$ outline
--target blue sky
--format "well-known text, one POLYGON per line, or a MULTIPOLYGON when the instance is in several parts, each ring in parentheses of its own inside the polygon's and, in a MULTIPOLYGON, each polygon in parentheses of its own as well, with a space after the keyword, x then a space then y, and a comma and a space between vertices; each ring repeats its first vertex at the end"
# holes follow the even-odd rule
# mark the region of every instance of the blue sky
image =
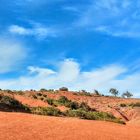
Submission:
POLYGON ((66 86, 73 90, 85 89, 89 91, 96 89, 104 93, 108 94, 108 89, 112 87, 117 88, 122 92, 129 91, 135 94, 135 97, 140 97, 140 89, 139 85, 140 81, 140 4, 139 0, 97 0, 51 0, 0 0, 0 87, 4 89, 27 89, 54 88, 56 89, 62 86, 66 86))

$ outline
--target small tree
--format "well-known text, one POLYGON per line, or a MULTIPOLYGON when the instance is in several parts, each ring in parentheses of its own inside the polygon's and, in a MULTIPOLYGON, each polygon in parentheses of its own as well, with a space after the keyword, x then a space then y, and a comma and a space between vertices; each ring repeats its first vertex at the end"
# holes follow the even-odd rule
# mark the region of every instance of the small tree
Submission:
POLYGON ((94 93, 99 96, 100 94, 98 90, 94 90, 94 93))
POLYGON ((68 91, 68 88, 66 87, 62 87, 58 89, 61 91, 68 91))
POLYGON ((83 89, 84 90, 79 91, 82 93, 87 93, 87 91, 83 89))
POLYGON ((109 91, 110 93, 116 97, 119 93, 119 91, 117 89, 113 88, 112 87, 109 91))
POLYGON ((48 90, 44 88, 41 88, 40 91, 42 92, 46 92, 48 90))
POLYGON ((129 98, 133 96, 133 94, 128 91, 126 91, 126 92, 122 94, 122 97, 126 98, 125 97, 129 98))

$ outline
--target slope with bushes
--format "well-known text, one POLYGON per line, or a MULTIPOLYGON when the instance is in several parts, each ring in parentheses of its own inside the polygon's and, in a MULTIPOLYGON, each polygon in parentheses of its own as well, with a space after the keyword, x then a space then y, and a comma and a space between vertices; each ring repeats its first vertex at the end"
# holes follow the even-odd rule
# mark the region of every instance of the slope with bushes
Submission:
POLYGON ((8 90, 4 91, 0 91, 4 96, 8 96, 18 101, 23 105, 23 106, 28 107, 27 111, 34 114, 43 115, 59 116, 70 117, 77 117, 82 119, 97 120, 101 120, 115 122, 123 124, 128 120, 124 119, 125 117, 128 113, 122 112, 123 108, 128 108, 128 104, 134 108, 139 105, 139 100, 137 99, 126 99, 115 97, 110 97, 99 95, 98 96, 93 94, 93 95, 84 91, 77 92, 73 92, 65 90, 50 90, 42 89, 39 91, 32 90, 30 91, 12 91, 8 90), (118 109, 115 108, 119 108, 119 111, 113 111, 118 109), (121 115, 123 114, 124 116, 121 115))

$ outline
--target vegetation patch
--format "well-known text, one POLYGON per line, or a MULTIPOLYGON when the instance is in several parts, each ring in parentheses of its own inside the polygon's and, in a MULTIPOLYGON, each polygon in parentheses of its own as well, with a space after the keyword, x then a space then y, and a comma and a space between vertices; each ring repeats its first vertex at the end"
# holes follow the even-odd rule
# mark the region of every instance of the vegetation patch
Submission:
POLYGON ((0 96, 0 109, 7 110, 7 111, 10 110, 18 111, 18 110, 22 111, 26 111, 29 112, 30 111, 29 107, 26 106, 22 104, 22 103, 15 99, 9 96, 1 95, 0 96))
POLYGON ((41 115, 55 116, 59 116, 62 115, 62 112, 58 109, 54 107, 33 107, 35 108, 31 108, 31 113, 41 115))
POLYGON ((32 94, 32 98, 42 100, 42 101, 46 100, 47 96, 46 94, 43 94, 39 92, 40 93, 37 93, 33 95, 32 94))
POLYGON ((122 107, 140 107, 140 102, 135 102, 137 103, 125 104, 123 103, 119 105, 122 107))
POLYGON ((91 98, 92 94, 91 93, 86 91, 87 90, 82 90, 78 92, 73 93, 76 95, 85 96, 90 96, 91 98))
POLYGON ((22 96, 26 94, 24 92, 20 90, 21 91, 18 91, 14 92, 18 95, 22 95, 22 96))
POLYGON ((122 103, 121 105, 120 103, 120 107, 127 107, 127 104, 122 103))
POLYGON ((62 87, 58 89, 61 91, 68 91, 68 88, 66 87, 62 87))
POLYGON ((43 101, 47 102, 49 105, 53 106, 57 106, 57 104, 56 100, 49 98, 47 98, 47 99, 43 101))
POLYGON ((81 109, 77 109, 79 110, 71 110, 65 111, 65 115, 71 117, 78 117, 82 119, 93 120, 100 120, 109 121, 122 124, 125 124, 125 122, 121 121, 121 120, 116 118, 111 114, 110 114, 103 112, 98 112, 94 111, 96 112, 90 111, 88 112, 81 109))
POLYGON ((57 100, 56 100, 48 98, 45 100, 48 104, 56 107, 57 106, 64 106, 69 108, 73 110, 80 109, 87 111, 95 111, 95 109, 91 108, 86 104, 88 103, 83 102, 79 104, 78 102, 69 100, 67 97, 63 96, 62 96, 57 100))
POLYGON ((129 106, 136 107, 140 107, 140 102, 136 102, 138 103, 133 103, 129 104, 129 106))

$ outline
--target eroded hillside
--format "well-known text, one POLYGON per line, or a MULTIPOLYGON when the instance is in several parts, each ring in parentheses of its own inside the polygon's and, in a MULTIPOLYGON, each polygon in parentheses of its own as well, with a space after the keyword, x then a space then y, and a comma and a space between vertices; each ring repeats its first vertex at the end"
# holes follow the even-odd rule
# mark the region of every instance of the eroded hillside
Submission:
MULTIPOLYGON (((105 112, 111 114, 117 118, 129 124, 139 124, 140 122, 140 106, 139 108, 140 100, 138 99, 128 99, 116 97, 108 96, 104 96, 92 94, 81 93, 69 91, 59 91, 61 90, 53 91, 44 91, 46 90, 40 91, 33 91, 35 90, 29 91, 12 91, 6 90, 4 91, 0 91, 0 95, 3 96, 8 96, 15 99, 20 102, 24 105, 30 107, 52 107, 57 109, 61 111, 61 112, 65 112, 72 108, 72 109, 85 109, 85 105, 84 107, 77 107, 84 103, 87 105, 86 108, 87 109, 88 108, 89 110, 87 111, 91 111, 91 109, 97 112, 105 112), (61 97, 66 97, 66 100, 68 100, 68 103, 61 103, 57 101, 59 101, 61 97)), ((70 118, 71 116, 74 117, 70 113, 74 113, 72 112, 71 111, 69 114, 70 118)), ((37 111, 39 110, 35 110, 33 111, 37 111)))

